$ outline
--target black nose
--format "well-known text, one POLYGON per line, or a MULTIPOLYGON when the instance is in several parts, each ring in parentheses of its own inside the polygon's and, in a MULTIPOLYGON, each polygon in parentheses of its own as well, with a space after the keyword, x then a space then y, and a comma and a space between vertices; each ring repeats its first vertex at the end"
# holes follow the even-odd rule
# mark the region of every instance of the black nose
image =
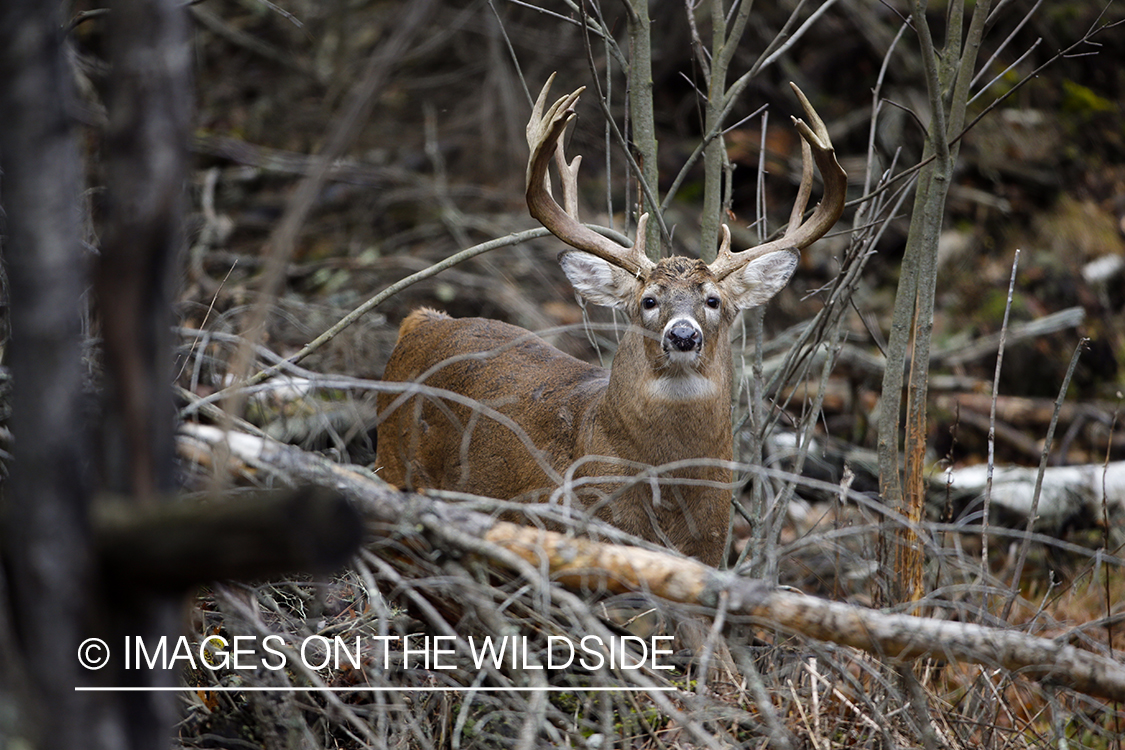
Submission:
POLYGON ((667 333, 666 338, 668 346, 682 352, 687 352, 699 348, 701 341, 701 332, 695 327, 684 324, 673 326, 667 333))

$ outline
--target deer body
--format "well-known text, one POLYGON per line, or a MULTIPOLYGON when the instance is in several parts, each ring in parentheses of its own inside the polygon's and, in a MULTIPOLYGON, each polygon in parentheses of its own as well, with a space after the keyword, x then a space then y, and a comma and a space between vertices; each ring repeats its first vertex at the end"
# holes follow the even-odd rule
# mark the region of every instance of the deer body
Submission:
MULTIPOLYGON (((527 129, 530 148, 527 200, 531 213, 572 248, 558 258, 574 289, 589 302, 623 310, 629 321, 609 371, 570 357, 524 329, 484 318, 454 319, 432 310, 417 310, 404 321, 383 380, 422 385, 417 392, 380 394, 377 463, 386 481, 402 487, 444 489, 529 502, 576 499, 581 507, 633 535, 675 548, 714 566, 721 560, 727 533, 732 483, 731 358, 730 329, 740 311, 764 303, 786 284, 797 264, 797 251, 828 230, 843 208, 843 178, 822 124, 805 102, 817 133, 797 121, 807 142, 815 142, 817 163, 826 179, 826 196, 808 224, 799 222, 803 202, 783 240, 732 254, 725 226, 723 247, 713 264, 678 256, 650 262, 641 245, 621 248, 575 220, 577 159, 568 166, 558 145, 578 92, 562 98, 542 117, 546 86, 527 129), (546 167, 555 151, 568 209, 557 206, 546 185, 546 167)), ((802 188, 806 201, 812 172, 807 157, 802 188)))
MULTIPOLYGON (((692 288, 712 284, 712 301, 719 292, 701 262, 671 257, 656 267, 646 294, 631 302, 640 309, 646 298, 657 300, 656 286, 667 290, 652 312, 650 326, 631 325, 622 339, 611 370, 593 366, 561 352, 522 328, 484 319, 453 319, 430 310, 418 310, 404 321, 384 379, 411 383, 428 371, 424 385, 457 393, 507 416, 527 435, 524 441, 511 426, 462 404, 424 402, 419 407, 401 406, 391 411, 378 431, 379 460, 385 480, 397 485, 457 490, 506 499, 546 501, 570 469, 572 479, 638 474, 638 468, 678 464, 651 483, 582 482, 574 495, 600 517, 627 532, 679 549, 714 565, 725 544, 731 480, 731 355, 728 332, 733 313, 707 307, 707 297, 692 288), (677 339, 657 334, 680 320, 689 351, 669 354, 677 339), (684 363, 670 361, 679 354, 684 363)), ((598 260, 569 258, 563 264, 576 276, 598 260)), ((381 413, 394 402, 394 394, 382 396, 381 413)), ((594 296, 580 278, 575 286, 594 296)))

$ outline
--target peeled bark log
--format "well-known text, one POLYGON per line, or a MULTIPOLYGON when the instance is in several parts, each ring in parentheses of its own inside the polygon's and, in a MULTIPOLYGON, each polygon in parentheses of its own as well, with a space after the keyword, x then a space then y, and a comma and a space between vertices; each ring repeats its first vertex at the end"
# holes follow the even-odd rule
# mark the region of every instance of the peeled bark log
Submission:
POLYGON ((1017 671, 1027 677, 1116 701, 1125 701, 1125 664, 1073 646, 1011 630, 959 622, 895 614, 774 589, 763 582, 720 571, 670 552, 606 543, 494 520, 489 516, 415 494, 399 492, 384 483, 291 446, 199 425, 184 425, 180 451, 198 458, 217 446, 231 461, 269 464, 304 481, 327 483, 356 502, 376 527, 418 548, 461 555, 486 555, 491 563, 510 567, 513 555, 562 585, 581 592, 637 592, 675 602, 724 609, 727 619, 746 618, 773 627, 899 659, 926 657, 948 661, 965 661, 1017 671))

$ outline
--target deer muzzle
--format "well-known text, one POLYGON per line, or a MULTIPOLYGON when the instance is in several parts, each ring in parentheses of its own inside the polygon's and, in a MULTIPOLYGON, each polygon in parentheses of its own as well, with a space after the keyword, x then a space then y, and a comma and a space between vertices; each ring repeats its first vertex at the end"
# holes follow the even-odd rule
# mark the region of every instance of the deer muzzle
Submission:
POLYGON ((681 318, 670 322, 665 326, 662 342, 662 347, 665 352, 673 354, 680 353, 695 353, 701 350, 703 339, 703 334, 698 324, 693 319, 681 318))

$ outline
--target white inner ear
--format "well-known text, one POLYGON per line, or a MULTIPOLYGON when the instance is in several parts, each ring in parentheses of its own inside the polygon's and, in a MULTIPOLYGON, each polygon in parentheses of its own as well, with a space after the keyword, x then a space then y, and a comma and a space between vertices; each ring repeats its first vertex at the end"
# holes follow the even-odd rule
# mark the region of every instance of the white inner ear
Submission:
POLYGON ((588 302, 612 308, 623 308, 634 297, 637 280, 627 272, 595 256, 579 251, 565 251, 560 255, 559 262, 575 290, 588 302))
POLYGON ((798 254, 790 249, 771 253, 750 262, 742 269, 733 273, 721 282, 727 289, 735 306, 739 309, 748 309, 765 303, 787 284, 796 268, 798 260, 798 254))

